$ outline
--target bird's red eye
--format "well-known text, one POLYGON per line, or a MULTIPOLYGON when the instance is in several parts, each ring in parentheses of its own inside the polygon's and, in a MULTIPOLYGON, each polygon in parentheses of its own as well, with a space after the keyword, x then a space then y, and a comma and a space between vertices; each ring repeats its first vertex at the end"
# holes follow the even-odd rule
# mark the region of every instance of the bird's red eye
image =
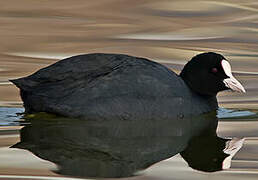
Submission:
POLYGON ((217 73, 218 71, 218 69, 216 68, 212 68, 212 70, 210 70, 214 73, 217 73))

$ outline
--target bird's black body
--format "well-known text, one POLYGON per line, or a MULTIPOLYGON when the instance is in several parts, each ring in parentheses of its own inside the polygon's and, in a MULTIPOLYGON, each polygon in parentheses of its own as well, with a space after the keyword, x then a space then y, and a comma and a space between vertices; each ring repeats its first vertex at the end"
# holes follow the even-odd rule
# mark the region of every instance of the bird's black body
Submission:
POLYGON ((87 54, 72 57, 58 62, 46 68, 42 69, 30 76, 11 81, 20 89, 26 112, 30 113, 35 112, 48 112, 71 117, 75 117, 91 119, 101 119, 106 120, 110 119, 133 120, 142 119, 140 120, 157 119, 173 119, 176 117, 181 117, 200 114, 217 109, 217 102, 215 96, 201 96, 190 90, 182 78, 164 66, 147 59, 118 54, 87 54))

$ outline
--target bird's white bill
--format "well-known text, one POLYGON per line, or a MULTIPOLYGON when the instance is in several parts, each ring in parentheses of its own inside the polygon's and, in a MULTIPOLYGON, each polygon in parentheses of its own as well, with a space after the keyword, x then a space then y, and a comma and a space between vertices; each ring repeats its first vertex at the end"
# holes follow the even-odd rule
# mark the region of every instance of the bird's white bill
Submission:
POLYGON ((245 93, 246 92, 244 88, 239 81, 238 81, 233 77, 230 64, 229 63, 227 60, 222 60, 221 64, 223 69, 225 73, 229 78, 224 79, 223 81, 226 87, 230 88, 231 90, 245 93))
POLYGON ((243 138, 234 138, 226 142, 226 146, 224 150, 223 151, 224 153, 229 155, 228 157, 224 159, 222 167, 222 169, 229 169, 231 165, 231 161, 234 155, 240 150, 243 145, 245 139, 243 138))

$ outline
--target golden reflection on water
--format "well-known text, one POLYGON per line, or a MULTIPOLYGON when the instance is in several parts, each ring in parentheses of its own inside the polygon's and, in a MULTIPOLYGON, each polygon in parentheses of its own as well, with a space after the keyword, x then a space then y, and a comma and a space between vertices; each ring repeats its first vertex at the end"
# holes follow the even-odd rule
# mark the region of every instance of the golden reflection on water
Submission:
MULTIPOLYGON (((197 1, 178 0, 174 1, 166 0, 150 0, 146 1, 140 0, 100 0, 96 1, 84 0, 71 1, 67 0, 60 1, 10 0, 0 2, 0 37, 1 41, 0 50, 0 106, 22 106, 18 90, 7 80, 27 75, 58 60, 75 54, 99 52, 114 53, 122 53, 149 58, 164 64, 177 72, 181 70, 182 66, 195 54, 206 51, 212 51, 221 53, 230 60, 235 73, 247 90, 247 94, 240 94, 228 92, 220 93, 219 100, 221 106, 232 108, 258 109, 258 8, 258 1, 252 0, 241 1, 237 0, 197 1)), ((182 171, 172 172, 160 170, 149 175, 156 178, 166 179, 174 173, 179 174, 188 170, 183 166, 182 171)), ((246 172, 231 176, 229 171, 217 176, 227 179, 238 177, 253 179, 258 174, 251 175, 246 172)), ((234 123, 230 126, 222 122, 221 130, 229 127, 230 132, 240 128, 239 136, 245 136, 246 134, 241 125, 234 123)), ((199 174, 194 178, 211 176, 199 174)), ((135 179, 146 179, 146 177, 135 177, 135 179)), ((252 136, 256 136, 254 128, 252 136)), ((186 173, 182 178, 188 177, 186 173)), ((229 133, 223 135, 235 135, 229 133)))

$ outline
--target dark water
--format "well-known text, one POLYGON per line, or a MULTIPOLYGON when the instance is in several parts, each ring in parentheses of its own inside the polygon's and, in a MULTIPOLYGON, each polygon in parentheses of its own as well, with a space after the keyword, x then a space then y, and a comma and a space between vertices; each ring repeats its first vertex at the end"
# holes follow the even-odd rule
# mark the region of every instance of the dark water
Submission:
MULTIPOLYGON (((175 127, 173 123, 161 121, 155 122, 120 122, 99 122, 71 119, 57 118, 51 115, 41 114, 24 117, 20 114, 24 108, 0 108, 0 155, 1 161, 0 165, 1 173, 0 178, 4 179, 9 178, 33 179, 30 175, 37 175, 33 178, 43 179, 50 176, 56 179, 61 176, 99 176, 110 177, 130 176, 137 170, 144 169, 150 165, 152 165, 148 170, 137 172, 138 176, 130 177, 130 179, 146 179, 144 178, 167 179, 176 176, 182 179, 194 178, 199 179, 210 177, 215 179, 220 178, 225 179, 238 177, 241 175, 251 179, 257 177, 256 169, 258 168, 257 157, 257 151, 258 145, 256 136, 257 122, 258 117, 256 113, 248 111, 237 111, 221 108, 217 112, 217 117, 219 117, 219 125, 217 133, 220 137, 245 137, 246 139, 243 147, 236 155, 233 159, 231 169, 213 173, 212 174, 194 170, 188 166, 186 162, 191 163, 188 159, 184 160, 179 154, 171 158, 166 159, 184 148, 185 135, 181 133, 180 127, 175 127), (139 167, 135 169, 131 167, 139 167)), ((214 150, 212 146, 218 140, 216 136, 210 136, 209 131, 215 132, 217 121, 215 112, 207 115, 195 117, 192 121, 196 123, 195 133, 205 128, 205 132, 209 128, 207 135, 201 135, 204 139, 204 144, 198 142, 202 140, 198 137, 197 148, 203 151, 199 154, 195 154, 198 161, 207 159, 205 168, 214 168, 214 163, 208 158, 213 158, 212 153, 219 153, 220 150, 214 150), (198 122, 202 122, 201 126, 198 122)), ((215 162, 215 164, 221 164, 221 162, 215 162)), ((201 168, 197 166, 193 168, 201 168)))
POLYGON ((223 110, 219 112, 219 117, 229 118, 219 120, 218 135, 225 137, 247 137, 243 147, 235 156, 230 170, 209 174, 190 169, 179 155, 156 164, 139 176, 130 179, 251 179, 257 179, 258 127, 257 116, 242 111, 246 110, 256 113, 258 109, 258 51, 258 3, 253 0, 241 1, 229 0, 207 1, 171 1, 167 0, 155 1, 133 0, 129 1, 121 0, 105 0, 91 1, 87 0, 67 1, 55 1, 12 0, 0 2, 0 35, 1 39, 0 54, 0 106, 13 108, 0 108, 0 179, 45 179, 50 179, 50 175, 54 180, 61 176, 51 171, 57 168, 55 164, 41 159, 26 150, 7 148, 19 142, 20 119, 15 113, 23 111, 18 90, 7 80, 27 75, 62 58, 76 54, 96 52, 121 53, 150 58, 167 66, 178 73, 184 64, 195 54, 206 51, 212 51, 222 53, 231 63, 233 71, 246 89, 246 94, 227 92, 220 93, 218 98, 220 106, 235 110, 242 109, 241 112, 230 112, 223 110), (37 177, 32 178, 31 175, 36 175, 37 177))

